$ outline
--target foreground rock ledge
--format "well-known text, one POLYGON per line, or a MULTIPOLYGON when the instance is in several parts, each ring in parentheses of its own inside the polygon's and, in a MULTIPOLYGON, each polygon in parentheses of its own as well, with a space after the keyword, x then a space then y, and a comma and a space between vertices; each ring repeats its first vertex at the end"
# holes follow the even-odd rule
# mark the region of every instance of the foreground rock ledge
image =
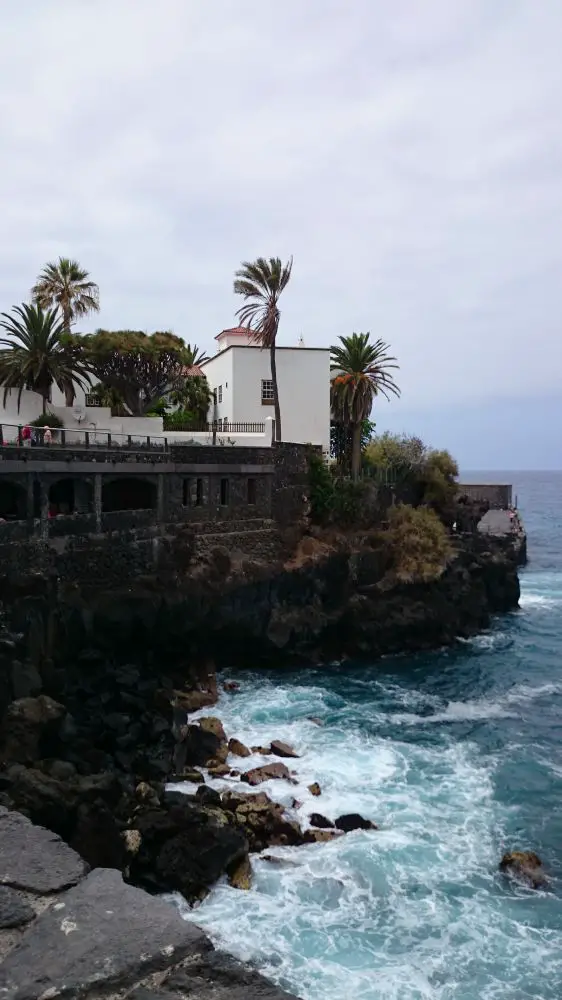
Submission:
POLYGON ((100 868, 89 873, 81 858, 57 838, 15 813, 0 815, 0 883, 21 883, 21 871, 28 869, 25 898, 21 892, 21 903, 27 907, 26 918, 31 920, 24 930, 0 930, 0 954, 5 956, 0 965, 0 996, 5 1000, 44 1000, 62 996, 70 998, 96 998, 118 990, 121 998, 176 1000, 180 997, 198 1000, 291 1000, 290 996, 272 985, 257 973, 216 952, 205 934, 192 923, 184 921, 172 905, 124 883, 118 870, 100 868), (76 878, 76 885, 60 891, 69 879, 76 878), (12 859, 18 859, 20 867, 11 874, 12 859), (40 850, 44 850, 44 869, 39 863, 40 850), (25 834, 9 846, 17 832, 25 834), (54 862, 55 874, 48 872, 50 862, 54 862))

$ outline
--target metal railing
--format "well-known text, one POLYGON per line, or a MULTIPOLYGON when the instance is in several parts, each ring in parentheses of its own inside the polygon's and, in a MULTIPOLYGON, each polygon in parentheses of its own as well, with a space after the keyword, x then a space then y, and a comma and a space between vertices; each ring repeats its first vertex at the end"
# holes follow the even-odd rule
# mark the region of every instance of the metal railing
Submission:
POLYGON ((225 419, 212 422, 196 423, 175 418, 173 414, 163 417, 164 429, 167 431, 190 432, 195 433, 236 433, 265 434, 265 422, 230 422, 225 419))
POLYGON ((29 425, 0 423, 0 447, 20 447, 24 448, 45 447, 55 448, 78 447, 90 449, 103 448, 135 450, 167 450, 169 445, 167 437, 159 435, 125 434, 111 431, 74 428, 61 428, 49 427, 48 431, 44 428, 29 425), (26 433, 28 428, 30 436, 26 433))

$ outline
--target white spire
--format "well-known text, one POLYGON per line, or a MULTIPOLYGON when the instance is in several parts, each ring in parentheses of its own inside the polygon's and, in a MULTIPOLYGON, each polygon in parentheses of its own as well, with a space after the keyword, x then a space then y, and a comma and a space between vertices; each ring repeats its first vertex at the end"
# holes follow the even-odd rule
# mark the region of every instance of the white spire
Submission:
POLYGON ((302 333, 301 333, 298 339, 298 346, 299 348, 303 348, 305 345, 304 339, 302 333))

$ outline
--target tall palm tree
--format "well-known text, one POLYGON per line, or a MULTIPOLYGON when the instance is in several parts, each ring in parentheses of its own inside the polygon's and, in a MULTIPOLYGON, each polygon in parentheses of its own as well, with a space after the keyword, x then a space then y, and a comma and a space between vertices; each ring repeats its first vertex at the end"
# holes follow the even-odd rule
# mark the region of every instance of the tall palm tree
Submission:
POLYGON ((399 396, 401 391, 393 379, 392 370, 400 368, 395 358, 388 353, 390 346, 378 338, 372 345, 369 341, 370 333, 353 334, 347 337, 340 337, 340 344, 331 348, 331 370, 334 374, 331 383, 331 406, 336 421, 352 427, 352 477, 358 479, 361 463, 361 431, 363 421, 369 417, 375 397, 382 394, 388 400, 391 394, 399 396))
POLYGON ((260 258, 253 262, 243 262, 241 268, 235 273, 234 292, 244 298, 245 303, 236 313, 242 326, 248 326, 256 343, 270 350, 270 360, 275 420, 275 437, 278 442, 282 440, 281 414, 279 401, 276 362, 276 339, 280 321, 279 298, 289 281, 291 276, 293 257, 284 266, 279 258, 260 258))
MULTIPOLYGON (((66 258, 59 257, 57 261, 46 264, 31 291, 33 301, 44 309, 60 308, 62 316, 64 331, 69 334, 73 323, 78 319, 84 317, 90 313, 99 311, 99 289, 97 284, 90 279, 89 272, 81 267, 78 261, 66 258)), ((65 393, 67 406, 72 406, 75 396, 73 385, 70 385, 65 393)))
POLYGON ((201 349, 195 344, 193 346, 189 343, 185 344, 186 367, 196 367, 209 360, 209 358, 205 351, 201 349))
POLYGON ((52 383, 56 384, 66 394, 75 381, 83 387, 88 385, 88 376, 91 370, 87 363, 83 361, 66 333, 65 324, 57 310, 44 310, 38 305, 24 304, 13 308, 12 314, 0 313, 0 328, 10 336, 0 338, 0 383, 4 388, 3 405, 5 405, 8 392, 12 389, 18 389, 18 411, 20 406, 22 391, 27 388, 41 394, 45 414, 52 383))

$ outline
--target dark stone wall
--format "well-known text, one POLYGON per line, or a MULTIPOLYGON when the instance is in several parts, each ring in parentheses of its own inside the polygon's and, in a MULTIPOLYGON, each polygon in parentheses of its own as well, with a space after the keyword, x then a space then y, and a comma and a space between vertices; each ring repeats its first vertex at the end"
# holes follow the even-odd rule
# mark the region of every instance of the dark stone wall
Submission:
POLYGON ((306 516, 309 504, 309 465, 311 454, 321 454, 321 448, 312 446, 282 442, 274 444, 273 451, 275 470, 275 481, 272 505, 272 516, 282 526, 297 524, 306 516))

